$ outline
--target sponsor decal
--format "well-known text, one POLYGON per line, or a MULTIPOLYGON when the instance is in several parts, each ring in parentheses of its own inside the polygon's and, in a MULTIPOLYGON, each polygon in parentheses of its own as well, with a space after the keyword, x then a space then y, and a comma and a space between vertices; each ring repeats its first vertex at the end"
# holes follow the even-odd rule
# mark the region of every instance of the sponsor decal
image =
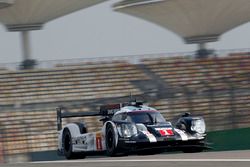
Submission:
POLYGON ((182 140, 185 141, 189 140, 188 139, 188 136, 187 135, 184 131, 177 129, 174 130, 180 135, 182 140))
POLYGON ((150 142, 157 142, 157 141, 154 135, 147 131, 142 131, 148 138, 150 142))
POLYGON ((162 136, 170 136, 174 135, 172 128, 156 128, 156 129, 161 135, 162 136))
POLYGON ((87 136, 80 136, 74 139, 74 137, 72 140, 73 144, 87 144, 87 136))
POLYGON ((96 149, 99 150, 103 150, 102 145, 102 134, 100 133, 96 133, 96 149))

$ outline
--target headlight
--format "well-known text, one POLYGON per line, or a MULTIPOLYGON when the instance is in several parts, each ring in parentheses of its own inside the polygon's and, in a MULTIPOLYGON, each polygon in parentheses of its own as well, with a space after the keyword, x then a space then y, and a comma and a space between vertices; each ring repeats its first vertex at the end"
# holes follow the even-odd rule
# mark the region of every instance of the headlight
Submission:
POLYGON ((136 124, 121 124, 117 126, 118 132, 120 135, 120 136, 125 137, 130 137, 137 134, 137 129, 135 125, 136 124))
POLYGON ((201 134, 205 133, 206 129, 206 127, 204 119, 200 118, 198 119, 196 119, 192 120, 192 123, 191 130, 201 134))

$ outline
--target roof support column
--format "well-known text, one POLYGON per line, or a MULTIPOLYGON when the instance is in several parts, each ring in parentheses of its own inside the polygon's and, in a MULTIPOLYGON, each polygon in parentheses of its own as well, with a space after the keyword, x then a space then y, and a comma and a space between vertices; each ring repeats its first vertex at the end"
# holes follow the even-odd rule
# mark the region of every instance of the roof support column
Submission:
POLYGON ((199 43, 198 46, 198 50, 206 50, 206 43, 199 43))
POLYGON ((20 32, 21 41, 22 49, 22 56, 23 60, 21 64, 20 65, 20 69, 32 69, 35 67, 36 63, 36 61, 32 59, 31 50, 31 42, 30 35, 31 31, 35 30, 39 30, 43 28, 41 27, 44 25, 40 24, 36 23, 37 24, 20 24, 14 25, 16 24, 10 25, 6 25, 8 31, 13 32, 20 32))
POLYGON ((205 42, 200 42, 202 43, 198 43, 198 51, 197 49, 196 54, 197 58, 206 58, 210 56, 215 56, 215 53, 214 52, 216 51, 209 49, 208 50, 206 45, 208 44, 205 42))
POLYGON ((35 67, 36 63, 36 61, 32 59, 31 54, 31 48, 30 35, 30 31, 28 30, 22 30, 24 31, 20 31, 21 35, 22 46, 23 58, 22 64, 20 65, 20 69, 33 69, 35 67))
POLYGON ((30 44, 31 46, 30 39, 30 32, 28 31, 21 31, 22 44, 23 54, 23 58, 24 62, 26 60, 30 60, 31 58, 31 48, 30 44))

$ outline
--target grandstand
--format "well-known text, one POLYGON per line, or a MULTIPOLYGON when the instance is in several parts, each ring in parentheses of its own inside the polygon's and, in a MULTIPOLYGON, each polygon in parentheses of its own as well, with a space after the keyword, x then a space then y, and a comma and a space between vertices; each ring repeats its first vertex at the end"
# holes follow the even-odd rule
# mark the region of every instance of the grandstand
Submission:
MULTIPOLYGON (((14 159, 29 160, 29 155, 33 153, 56 150, 57 146, 56 115, 55 108, 59 105, 72 105, 71 111, 76 112, 83 111, 96 111, 100 105, 108 103, 117 103, 122 102, 128 97, 131 92, 134 95, 143 95, 149 104, 162 112, 166 119, 172 121, 177 119, 182 113, 190 112, 194 115, 202 115, 205 117, 209 131, 227 129, 246 127, 250 127, 250 117, 249 113, 250 107, 250 94, 249 90, 250 80, 250 58, 248 53, 234 53, 224 57, 214 57, 203 59, 198 59, 188 56, 174 56, 170 57, 158 55, 159 56, 137 56, 135 59, 139 59, 136 64, 125 60, 103 61, 102 60, 91 62, 90 60, 76 63, 59 63, 53 67, 45 69, 39 69, 17 71, 6 68, 0 70, 0 104, 1 108, 0 117, 1 130, 0 131, 1 138, 0 143, 0 155, 4 153, 5 161, 10 161, 14 159)), ((89 131, 94 131, 101 127, 101 122, 96 118, 87 118, 81 119, 77 118, 77 120, 84 120, 89 127, 89 131)), ((76 121, 76 118, 66 119, 64 123, 76 121)), ((127 60, 134 59, 133 57, 128 57, 127 60)))
POLYGON ((146 79, 147 77, 133 66, 129 64, 121 62, 114 62, 116 63, 96 64, 81 64, 73 66, 62 66, 47 70, 42 70, 24 71, 1 73, 1 87, 0 104, 5 106, 16 104, 25 105, 37 103, 56 103, 68 101, 80 100, 95 99, 109 97, 116 97, 125 96, 128 90, 136 94, 141 93, 140 90, 129 83, 134 80, 141 79, 146 79))
MULTIPOLYGON (((97 111, 100 105, 110 103, 118 103, 126 101, 131 93, 135 96, 142 97, 152 106, 162 112, 166 119, 174 122, 182 113, 189 112, 193 115, 202 115, 206 120, 208 131, 221 130, 250 127, 250 57, 249 52, 230 52, 224 57, 222 53, 211 55, 210 51, 206 49, 205 43, 217 41, 221 35, 230 30, 249 21, 249 8, 250 2, 243 0, 234 1, 222 0, 214 0, 197 2, 193 0, 179 1, 124 0, 113 5, 113 10, 150 21, 177 34, 188 44, 197 43, 199 47, 196 53, 169 55, 147 55, 127 57, 118 57, 114 59, 109 58, 105 59, 65 61, 61 63, 57 61, 51 62, 50 66, 43 67, 41 61, 37 64, 32 58, 29 36, 30 31, 41 29, 45 23, 70 13, 106 1, 102 0, 69 1, 54 0, 52 4, 50 0, 37 1, 27 0, 20 1, 4 0, 0 2, 0 22, 4 24, 8 31, 20 31, 22 36, 23 63, 16 68, 15 64, 10 66, 0 63, 0 162, 30 161, 35 154, 53 152, 52 158, 55 159, 55 153, 57 145, 56 107, 60 105, 67 105, 72 112, 80 112, 97 111), (197 57, 191 56, 197 54, 197 57), (24 70, 15 70, 20 68, 24 70)), ((85 118, 69 118, 64 120, 63 124, 75 121, 86 121, 89 131, 95 131, 102 126, 98 118, 87 117, 85 118)))

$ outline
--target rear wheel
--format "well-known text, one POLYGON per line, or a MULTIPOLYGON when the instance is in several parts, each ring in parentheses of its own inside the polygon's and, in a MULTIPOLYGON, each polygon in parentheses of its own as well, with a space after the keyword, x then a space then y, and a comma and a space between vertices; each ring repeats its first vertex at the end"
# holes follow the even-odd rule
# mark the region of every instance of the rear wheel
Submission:
POLYGON ((84 153, 74 153, 72 150, 72 139, 71 134, 68 128, 65 128, 63 134, 63 136, 62 141, 64 154, 67 159, 76 159, 85 158, 85 157, 84 153))
POLYGON ((106 127, 106 135, 105 139, 106 147, 106 152, 108 156, 115 156, 118 150, 116 146, 115 132, 113 127, 112 124, 108 123, 106 127))

